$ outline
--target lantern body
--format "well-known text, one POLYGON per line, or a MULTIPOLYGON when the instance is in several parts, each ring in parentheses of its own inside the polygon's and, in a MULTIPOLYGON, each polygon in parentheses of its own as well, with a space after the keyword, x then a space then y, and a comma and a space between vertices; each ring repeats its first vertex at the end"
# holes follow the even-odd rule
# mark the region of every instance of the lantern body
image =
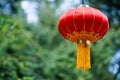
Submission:
POLYGON ((90 7, 77 7, 79 8, 71 9, 69 10, 62 15, 59 21, 58 26, 59 31, 63 37, 73 42, 77 42, 80 39, 86 39, 91 41, 89 42, 94 42, 100 39, 105 35, 109 28, 108 21, 107 17, 100 11, 94 8, 90 7))
POLYGON ((71 9, 64 13, 60 18, 58 25, 58 29, 62 36, 67 39, 73 42, 76 42, 77 44, 77 68, 80 68, 84 70, 91 68, 90 61, 90 42, 94 42, 102 38, 107 32, 109 28, 108 20, 106 16, 100 11, 96 9, 95 8, 82 6, 83 7, 74 8, 76 9, 71 9))

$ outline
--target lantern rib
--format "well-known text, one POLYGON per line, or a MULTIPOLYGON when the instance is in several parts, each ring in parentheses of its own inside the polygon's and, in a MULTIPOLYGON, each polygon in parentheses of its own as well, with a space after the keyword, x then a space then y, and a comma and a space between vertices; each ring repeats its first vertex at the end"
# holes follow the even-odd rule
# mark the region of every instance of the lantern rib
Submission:
POLYGON ((94 18, 93 19, 92 27, 91 27, 90 31, 92 31, 94 26, 95 20, 95 13, 93 9, 94 8, 91 8, 93 13, 94 18))
POLYGON ((77 30, 75 22, 75 13, 77 8, 76 8, 73 13, 73 21, 74 27, 76 32, 77 30))
MULTIPOLYGON (((65 24, 65 26, 68 32, 71 33, 68 27, 67 26, 66 21, 66 17, 64 18, 65 24)), ((67 13, 66 11, 65 15, 65 17, 67 13)))
MULTIPOLYGON (((103 25, 104 19, 103 15, 102 15, 102 22, 98 30, 96 31, 99 32, 101 29, 103 25)), ((102 14, 102 13, 101 13, 102 14)))
POLYGON ((85 15, 84 10, 84 6, 83 8, 83 22, 84 20, 83 30, 85 33, 85 16, 84 13, 85 15))

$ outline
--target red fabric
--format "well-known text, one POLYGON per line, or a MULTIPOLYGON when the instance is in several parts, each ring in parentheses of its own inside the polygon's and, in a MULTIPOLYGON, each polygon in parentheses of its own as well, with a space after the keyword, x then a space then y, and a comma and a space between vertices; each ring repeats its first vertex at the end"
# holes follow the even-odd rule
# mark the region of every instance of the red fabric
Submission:
POLYGON ((66 19, 65 12, 61 17, 58 25, 60 25, 58 27, 59 31, 63 36, 63 37, 67 36, 67 32, 68 34, 69 32, 66 27, 65 24, 65 17, 66 19))
POLYGON ((66 12, 65 24, 67 28, 68 28, 70 33, 71 33, 75 30, 74 23, 72 20, 73 20, 73 16, 70 16, 74 14, 72 13, 76 10, 74 9, 70 9, 70 10, 66 12))
POLYGON ((79 32, 83 31, 92 32, 92 31, 96 33, 97 34, 98 32, 101 37, 102 38, 107 32, 109 28, 108 21, 107 17, 100 11, 97 9, 89 7, 77 7, 79 8, 71 9, 69 10, 62 15, 60 19, 58 24, 58 28, 60 32, 65 39, 67 35, 73 33, 74 31, 79 32))
POLYGON ((94 16, 95 13, 93 9, 91 8, 83 8, 85 9, 84 13, 85 12, 84 16, 85 14, 85 30, 89 32, 90 31, 92 31, 95 19, 95 14, 94 16))
POLYGON ((74 26, 75 24, 74 28, 75 27, 77 32, 79 32, 83 30, 84 23, 83 18, 83 8, 76 8, 73 16, 74 17, 73 22, 74 20, 74 26), (80 20, 80 18, 81 18, 81 19, 80 20), (81 26, 82 26, 82 27, 81 28, 81 26))

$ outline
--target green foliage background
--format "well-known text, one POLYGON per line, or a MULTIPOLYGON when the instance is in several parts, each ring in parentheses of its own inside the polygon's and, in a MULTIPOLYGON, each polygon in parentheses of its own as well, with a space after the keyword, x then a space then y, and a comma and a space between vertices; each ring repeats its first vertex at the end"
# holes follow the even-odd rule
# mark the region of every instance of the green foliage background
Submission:
POLYGON ((113 14, 106 10, 103 10, 101 5, 103 4, 109 7, 110 7, 111 12, 112 10, 110 3, 117 12, 119 10, 119 6, 116 7, 116 5, 109 2, 102 0, 99 2, 94 2, 91 0, 89 2, 89 4, 101 9, 105 12, 110 15, 110 14, 114 15, 112 16, 109 17, 110 21, 110 29, 106 36, 103 39, 91 44, 91 58, 92 68, 89 70, 85 71, 77 69, 76 68, 76 44, 70 42, 64 39, 63 38, 59 33, 57 27, 58 20, 60 16, 60 14, 56 15, 56 11, 60 6, 62 4, 62 0, 54 0, 56 1, 52 3, 52 7, 50 2, 46 0, 38 0, 39 3, 40 1, 39 16, 40 19, 38 25, 30 25, 26 23, 22 10, 20 6, 20 0, 11 0, 14 2, 8 1, 10 0, 5 0, 5 2, 7 2, 12 5, 11 10, 9 14, 5 14, 4 12, 4 8, 2 8, 6 5, 1 3, 2 7, 0 7, 1 14, 0 12, 0 80, 116 80, 116 75, 112 75, 108 70, 108 68, 110 64, 110 59, 119 48, 120 46, 120 31, 119 24, 114 22, 114 16, 118 16, 117 17, 118 23, 120 18, 119 19, 118 15, 113 14), (15 6, 17 2, 18 6, 15 6), (97 3, 94 6, 93 3, 97 3))

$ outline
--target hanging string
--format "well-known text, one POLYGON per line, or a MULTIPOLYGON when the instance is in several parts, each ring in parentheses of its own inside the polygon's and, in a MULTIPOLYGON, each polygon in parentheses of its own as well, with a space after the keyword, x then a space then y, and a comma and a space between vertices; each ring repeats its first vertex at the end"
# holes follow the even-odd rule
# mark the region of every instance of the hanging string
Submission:
POLYGON ((84 5, 84 0, 82 0, 82 5, 84 5))

